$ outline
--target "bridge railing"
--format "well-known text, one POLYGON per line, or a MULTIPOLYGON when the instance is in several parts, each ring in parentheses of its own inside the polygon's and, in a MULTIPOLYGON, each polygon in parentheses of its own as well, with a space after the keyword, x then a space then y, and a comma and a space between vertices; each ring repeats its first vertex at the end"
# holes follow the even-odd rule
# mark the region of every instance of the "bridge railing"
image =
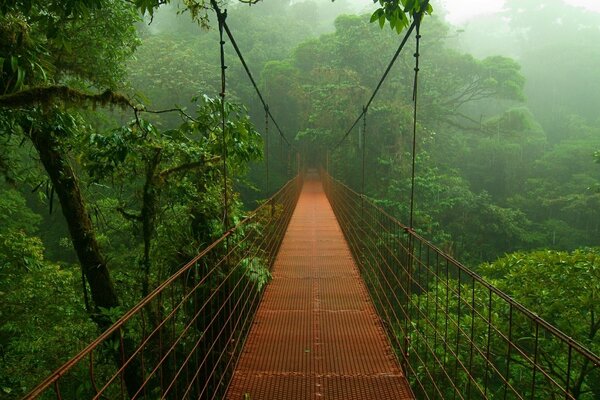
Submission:
POLYGON ((351 249, 394 349, 418 399, 598 399, 600 395, 600 358, 557 329, 405 226, 363 196, 323 173, 325 190, 351 249))
POLYGON ((298 176, 287 184, 243 221, 209 246, 114 323, 111 327, 72 359, 53 373, 24 398, 93 399, 220 399, 225 393, 262 295, 262 290, 296 204, 302 184, 302 178, 298 176))

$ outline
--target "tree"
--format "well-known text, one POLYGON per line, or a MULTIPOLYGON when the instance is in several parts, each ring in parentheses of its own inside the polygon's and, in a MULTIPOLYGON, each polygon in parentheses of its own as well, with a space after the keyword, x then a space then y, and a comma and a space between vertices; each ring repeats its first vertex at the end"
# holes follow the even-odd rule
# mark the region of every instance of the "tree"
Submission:
MULTIPOLYGON (((536 235, 527 235, 526 229, 531 226, 524 214, 506 204, 494 205, 496 191, 508 197, 512 178, 526 168, 518 156, 530 142, 537 143, 542 135, 526 108, 508 107, 521 101, 524 79, 516 62, 503 56, 479 60, 449 48, 443 40, 449 29, 437 18, 431 16, 423 27, 422 65, 420 107, 427 112, 419 113, 416 194, 416 222, 422 233, 453 254, 460 254, 465 260, 478 262, 517 248, 531 246, 538 241, 536 235), (493 110, 497 117, 484 120, 476 116, 479 109, 493 110), (490 151, 498 153, 493 168, 488 167, 490 151), (480 170, 484 184, 470 179, 480 170), (494 142, 491 149, 484 148, 484 142, 494 142), (465 148, 475 153, 465 158, 465 148), (500 135, 506 142, 495 144, 500 135)), ((297 140, 301 147, 312 148, 311 157, 324 162, 326 152, 337 146, 372 91, 386 67, 386 58, 374 55, 392 53, 397 46, 397 35, 391 31, 381 32, 362 17, 341 15, 335 22, 336 32, 298 45, 284 71, 269 79, 278 85, 278 93, 294 93, 294 102, 287 103, 286 112, 300 116, 297 140)), ((330 154, 330 164, 336 176, 355 189, 361 191, 362 167, 360 161, 364 145, 367 178, 365 191, 403 221, 407 221, 411 184, 412 119, 413 57, 409 53, 401 55, 366 116, 366 135, 362 133, 363 121, 359 121, 340 148, 330 154)), ((270 63, 265 72, 275 71, 270 63)))
POLYGON ((597 62, 600 53, 596 44, 600 37, 598 29, 598 14, 560 0, 549 0, 542 3, 536 1, 512 0, 505 2, 504 12, 471 20, 460 35, 461 45, 478 55, 501 54, 516 56, 522 66, 522 70, 527 79, 527 84, 525 90, 528 106, 546 131, 551 142, 562 140, 570 114, 580 115, 589 122, 594 122, 598 115, 593 105, 598 103, 599 85, 597 62), (481 40, 483 34, 486 38, 485 42, 481 40))
MULTIPOLYGON (((598 316, 600 312, 600 303, 598 297, 600 290, 600 252, 596 249, 580 249, 572 252, 546 251, 538 251, 530 253, 512 253, 492 263, 482 265, 479 270, 495 286, 509 294, 528 308, 539 314, 545 320, 581 343, 593 352, 598 353, 600 349, 600 320, 598 316)), ((599 375, 598 368, 584 361, 574 373, 571 390, 576 399, 595 398, 600 395, 600 388, 597 384, 599 375)), ((548 360, 557 368, 562 368, 566 365, 565 354, 558 349, 546 348, 548 360)))
POLYGON ((63 266, 46 259, 44 255, 45 248, 38 233, 42 217, 28 209, 25 197, 10 183, 0 182, 2 193, 0 200, 0 386, 0 397, 9 399, 22 397, 26 389, 33 386, 58 364, 64 362, 68 355, 78 350, 80 340, 91 339, 97 331, 85 313, 80 312, 84 307, 83 300, 76 289, 81 289, 81 276, 77 269, 63 266), (56 323, 67 319, 68 323, 56 323), (27 365, 27 374, 22 370, 27 365))
MULTIPOLYGON (((227 215, 233 219, 226 223, 219 218, 224 214, 220 193, 223 185, 222 166, 222 136, 220 120, 220 101, 205 96, 197 100, 195 116, 183 115, 184 121, 178 128, 162 131, 146 121, 133 121, 127 125, 102 134, 92 134, 89 138, 89 145, 83 155, 85 165, 93 183, 106 184, 123 189, 110 191, 107 196, 115 200, 108 203, 114 208, 105 210, 108 214, 117 212, 127 220, 133 222, 130 233, 135 239, 140 225, 143 239, 143 253, 141 257, 142 296, 147 296, 151 286, 151 275, 160 280, 166 278, 165 274, 152 269, 152 260, 160 264, 159 271, 169 271, 175 258, 185 262, 180 243, 172 238, 177 230, 187 232, 186 226, 192 226, 192 236, 181 237, 181 242, 190 242, 201 248, 225 231, 225 226, 234 226, 239 207, 233 196, 227 215), (163 230, 169 225, 164 219, 173 219, 174 232, 156 238, 159 228, 163 230), (143 171, 143 179, 131 175, 130 170, 143 171), (200 204, 204 204, 207 209, 200 211, 200 204), (159 240, 160 246, 152 245, 159 240), (176 215, 170 215, 176 209, 176 215), (161 250, 154 251, 155 246, 161 250)), ((227 162, 229 171, 242 176, 247 170, 248 163, 259 159, 261 155, 260 136, 251 123, 243 108, 234 104, 226 103, 226 131, 228 154, 227 162)), ((233 178, 229 176, 227 190, 233 194, 233 178)), ((187 254, 191 258, 196 254, 187 254)))
MULTIPOLYGON (((59 198, 82 269, 90 286, 96 310, 118 306, 118 299, 96 237, 79 185, 79 181, 69 159, 64 139, 84 128, 84 123, 76 114, 63 111, 52 103, 57 99, 68 103, 90 101, 94 103, 128 105, 126 99, 109 91, 99 96, 80 91, 76 88, 87 85, 115 87, 124 76, 123 62, 132 52, 138 43, 133 25, 138 19, 134 8, 122 2, 109 0, 88 2, 72 1, 66 7, 58 2, 15 2, 10 5, 4 2, 0 6, 3 41, 0 56, 2 67, 0 86, 4 95, 0 96, 0 104, 5 121, 12 129, 3 131, 5 135, 21 133, 31 140, 59 198), (107 31, 111 41, 105 40, 107 31)), ((97 322, 105 326, 100 317, 97 322)))
MULTIPOLYGON (((138 117, 141 108, 127 97, 115 92, 124 87, 125 61, 130 57, 139 42, 134 24, 139 20, 138 7, 132 3, 113 0, 84 1, 72 0, 66 5, 62 2, 21 1, 0 3, 0 33, 3 39, 0 48, 0 118, 2 139, 11 140, 19 136, 28 139, 48 176, 51 193, 58 197, 82 271, 84 294, 89 286, 92 301, 87 310, 101 330, 108 327, 121 312, 118 292, 108 268, 107 251, 101 248, 101 235, 93 219, 95 198, 91 198, 85 177, 80 175, 82 140, 96 130, 89 124, 98 120, 82 109, 88 106, 115 106, 132 110, 136 117, 136 125, 142 129, 142 122, 138 117)), ((193 163, 200 164, 203 160, 198 159, 162 170, 152 169, 152 157, 147 164, 146 206, 144 210, 146 237, 151 239, 154 230, 152 202, 154 194, 160 192, 161 181, 186 171, 193 163)), ((232 134, 227 146, 233 147, 233 163, 242 164, 259 155, 246 141, 249 137, 256 142, 256 135, 246 121, 239 123, 230 121, 232 134)), ((124 379, 129 392, 134 393, 141 380, 139 365, 131 364, 126 369, 124 379)), ((37 242, 24 238, 18 242, 39 262, 43 262, 37 242)), ((46 270, 63 283, 72 285, 73 274, 62 274, 48 265, 46 270)), ((1 164, 3 176, 10 177, 11 158, 3 156, 1 164)), ((123 340, 123 350, 128 353, 132 339, 126 336, 123 340)), ((213 119, 219 115, 214 107, 210 114, 213 119)), ((148 293, 149 289, 147 279, 142 292, 148 293)), ((10 281, 32 283, 31 279, 10 281)), ((57 317, 54 308, 48 317, 57 317)), ((215 135, 213 129, 207 128, 211 137, 215 135)), ((114 353, 117 364, 122 358, 114 353)), ((242 119, 243 111, 235 109, 242 119)), ((197 155, 192 151, 188 156, 192 158, 197 155)), ((232 113, 233 105, 225 108, 232 113)), ((186 136, 183 129, 179 138, 186 136)), ((149 255, 145 261, 149 266, 149 255)))
MULTIPOLYGON (((499 398, 516 393, 524 398, 543 399, 565 397, 565 390, 576 399, 594 400, 599 394, 598 380, 600 372, 588 359, 569 349, 565 340, 557 338, 556 334, 509 304, 505 297, 494 294, 484 285, 472 282, 472 278, 453 269, 446 269, 443 264, 432 269, 416 268, 415 278, 419 285, 419 292, 413 295, 411 303, 416 309, 412 322, 410 354, 418 367, 416 378, 424 382, 423 391, 432 394, 439 390, 442 398, 451 398, 457 390, 463 395, 486 393, 486 398, 499 398), (537 364, 536 373, 532 374, 534 359, 537 364), (509 337, 512 345, 506 344, 509 337)), ((598 312, 599 253, 597 249, 581 249, 570 253, 547 250, 511 253, 492 263, 483 264, 475 270, 490 284, 499 289, 543 319, 596 354, 600 348, 598 312)))

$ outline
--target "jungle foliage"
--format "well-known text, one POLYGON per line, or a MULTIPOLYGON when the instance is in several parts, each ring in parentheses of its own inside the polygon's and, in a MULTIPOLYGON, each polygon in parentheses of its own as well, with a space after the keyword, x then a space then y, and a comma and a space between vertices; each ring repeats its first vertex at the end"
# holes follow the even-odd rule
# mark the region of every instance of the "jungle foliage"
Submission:
MULTIPOLYGON (((253 200, 267 197, 295 172, 294 158, 271 125, 267 143, 263 110, 229 46, 226 52, 228 83, 226 100, 228 168, 232 173, 229 221, 224 221, 219 85, 218 37, 208 1, 19 0, 0 3, 0 397, 18 398, 127 309, 257 204, 253 200), (271 160, 270 183, 267 187, 263 156, 271 160)), ((468 31, 463 41, 437 14, 425 16, 422 30, 415 227, 422 235, 597 352, 597 253, 600 242, 600 166, 600 124, 595 113, 573 94, 600 80, 583 55, 599 56, 593 45, 600 35, 586 25, 553 47, 537 46, 542 37, 556 34, 543 15, 582 17, 574 10, 552 1, 542 14, 534 10, 525 15, 540 17, 536 26, 519 17, 511 20, 519 29, 523 55, 535 47, 537 56, 550 59, 566 73, 557 78, 540 70, 533 58, 500 56, 497 51, 476 51, 478 57, 463 51, 471 37, 468 31), (579 68, 571 68, 557 56, 581 43, 579 68), (552 296, 570 299, 559 307, 552 296)), ((366 116, 366 130, 356 128, 339 149, 331 151, 367 100, 399 42, 399 34, 422 9, 423 1, 379 1, 368 15, 341 15, 335 19, 329 4, 268 0, 251 7, 230 5, 228 21, 287 139, 301 152, 304 166, 328 166, 331 174, 361 192, 360 158, 366 149, 366 194, 400 220, 407 221, 409 210, 414 46, 403 53, 366 116)), ((511 11, 535 3, 508 1, 511 11)), ((336 0, 335 7, 350 14, 349 4, 336 0)))
MULTIPOLYGON (((142 21, 141 13, 152 11, 141 4, 101 0, 64 2, 3 2, 0 6, 1 45, 0 120, 3 223, 0 232, 2 319, 0 330, 0 390, 3 396, 18 398, 66 359, 156 286, 243 216, 241 203, 234 194, 225 213, 223 202, 222 146, 228 147, 227 166, 242 177, 249 162, 262 158, 260 137, 242 106, 206 95, 200 85, 190 97, 191 112, 172 105, 172 112, 182 119, 176 124, 159 128, 144 118, 148 114, 140 99, 133 96, 128 62, 141 41, 136 24, 142 21), (224 126, 227 142, 222 143, 221 104, 228 120, 224 126), (55 216, 59 208, 65 218, 55 216), (29 374, 16 373, 24 368, 29 374)), ((228 180, 228 191, 233 192, 233 180, 228 180)), ((81 387, 69 395, 75 397, 81 387)))

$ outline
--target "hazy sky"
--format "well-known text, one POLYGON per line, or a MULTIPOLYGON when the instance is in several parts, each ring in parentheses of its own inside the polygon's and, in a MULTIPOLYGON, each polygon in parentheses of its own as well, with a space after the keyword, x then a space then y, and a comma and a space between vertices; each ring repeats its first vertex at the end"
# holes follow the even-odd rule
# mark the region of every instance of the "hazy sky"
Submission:
MULTIPOLYGON (((447 20, 452 23, 459 24, 479 15, 493 13, 502 10, 505 0, 439 0, 448 11, 447 20)), ((600 13, 600 0, 562 0, 566 3, 586 8, 593 11, 600 13)))

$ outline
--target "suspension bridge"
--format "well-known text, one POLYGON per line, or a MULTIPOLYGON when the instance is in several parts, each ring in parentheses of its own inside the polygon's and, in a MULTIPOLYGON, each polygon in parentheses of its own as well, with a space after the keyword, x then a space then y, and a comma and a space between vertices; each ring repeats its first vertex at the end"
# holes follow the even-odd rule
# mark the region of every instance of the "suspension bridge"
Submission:
POLYGON ((247 218, 198 255, 123 316, 115 324, 33 390, 26 398, 67 398, 62 393, 73 393, 76 386, 92 399, 375 399, 584 399, 584 388, 593 385, 600 363, 599 358, 405 226, 367 199, 323 172, 297 176, 247 218), (254 274, 259 264, 271 266, 272 281, 266 285, 254 274))
MULTIPOLYGON (((108 399, 477 399, 596 399, 600 374, 600 358, 416 233, 413 228, 414 188, 420 15, 411 25, 367 105, 340 141, 339 146, 362 119, 364 124, 368 108, 410 35, 416 31, 413 145, 413 191, 410 223, 404 226, 364 195, 364 152, 362 193, 358 193, 332 177, 327 169, 302 171, 235 227, 226 227, 225 233, 128 311, 101 335, 29 393, 25 399, 75 398, 108 399), (271 279, 264 273, 265 267, 270 271, 271 279)), ((225 95, 224 33, 229 37, 265 109, 266 130, 270 119, 290 147, 255 83, 221 11, 213 4, 219 20, 223 99, 225 95)), ((224 211, 228 203, 226 149, 223 150, 224 211)), ((222 134, 226 133, 224 112, 222 134)))

